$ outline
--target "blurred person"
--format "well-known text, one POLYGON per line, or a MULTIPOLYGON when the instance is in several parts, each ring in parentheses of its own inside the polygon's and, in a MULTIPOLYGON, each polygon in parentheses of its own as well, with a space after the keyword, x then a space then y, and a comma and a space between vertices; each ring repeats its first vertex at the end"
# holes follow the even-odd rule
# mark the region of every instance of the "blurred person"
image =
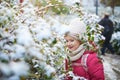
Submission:
POLYGON ((114 30, 113 23, 109 18, 109 14, 107 13, 105 13, 104 18, 102 18, 98 24, 99 24, 104 27, 104 29, 102 33, 102 34, 105 38, 105 42, 104 40, 101 50, 101 54, 104 55, 105 55, 105 53, 106 49, 110 50, 111 53, 114 54, 114 50, 110 42, 112 35, 114 30))
MULTIPOLYGON (((104 75, 104 70, 103 65, 100 59, 98 58, 97 53, 91 50, 87 50, 87 48, 83 45, 87 43, 81 39, 86 38, 84 35, 86 32, 86 28, 85 24, 81 21, 80 20, 79 18, 75 18, 77 19, 73 19, 70 24, 68 32, 65 33, 64 37, 66 41, 66 46, 68 50, 67 56, 69 57, 65 60, 65 68, 67 72, 70 68, 72 68, 72 72, 73 72, 75 76, 81 77, 81 78, 77 80, 105 80, 104 75)), ((73 80, 73 77, 72 77, 68 75, 67 75, 64 80, 73 80)))

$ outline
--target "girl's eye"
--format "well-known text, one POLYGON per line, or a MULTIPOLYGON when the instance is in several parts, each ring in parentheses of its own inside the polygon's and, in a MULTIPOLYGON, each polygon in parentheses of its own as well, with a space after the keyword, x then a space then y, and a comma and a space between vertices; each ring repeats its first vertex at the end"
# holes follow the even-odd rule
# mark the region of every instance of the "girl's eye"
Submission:
POLYGON ((74 40, 66 40, 65 42, 67 43, 68 42, 74 42, 74 40))
POLYGON ((70 40, 65 40, 65 43, 70 42, 74 42, 76 40, 72 39, 68 39, 70 40))
POLYGON ((74 40, 70 40, 70 42, 74 42, 74 40))

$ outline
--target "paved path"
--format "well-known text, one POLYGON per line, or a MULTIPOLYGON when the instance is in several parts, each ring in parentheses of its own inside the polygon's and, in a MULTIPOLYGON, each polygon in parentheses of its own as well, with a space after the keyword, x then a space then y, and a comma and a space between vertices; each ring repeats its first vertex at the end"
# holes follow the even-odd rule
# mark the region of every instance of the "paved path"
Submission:
POLYGON ((118 55, 106 54, 106 56, 100 56, 103 58, 103 62, 105 73, 105 75, 106 79, 104 80, 120 80, 120 55, 118 55))

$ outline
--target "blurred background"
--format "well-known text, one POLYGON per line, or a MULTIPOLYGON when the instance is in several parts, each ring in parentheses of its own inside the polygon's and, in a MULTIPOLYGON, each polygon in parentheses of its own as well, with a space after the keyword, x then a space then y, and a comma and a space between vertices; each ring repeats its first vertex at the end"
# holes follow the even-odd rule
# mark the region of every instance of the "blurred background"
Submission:
MULTIPOLYGON (((65 75, 64 65, 64 61, 63 61, 66 57, 65 45, 64 44, 65 42, 63 38, 63 34, 67 31, 67 27, 72 19, 76 17, 78 17, 83 21, 86 23, 86 27, 88 27, 88 31, 86 34, 88 38, 88 40, 95 41, 99 50, 101 47, 101 43, 102 43, 104 39, 102 35, 101 34, 103 27, 99 26, 98 25, 98 21, 100 21, 103 17, 104 13, 106 13, 110 14, 110 17, 114 24, 114 33, 113 33, 111 42, 115 50, 115 55, 109 54, 111 52, 107 51, 106 56, 102 56, 105 70, 106 80, 120 80, 120 0, 0 0, 0 80, 62 80, 64 79, 59 79, 65 75)), ((97 51, 99 53, 100 53, 98 49, 97 51)))

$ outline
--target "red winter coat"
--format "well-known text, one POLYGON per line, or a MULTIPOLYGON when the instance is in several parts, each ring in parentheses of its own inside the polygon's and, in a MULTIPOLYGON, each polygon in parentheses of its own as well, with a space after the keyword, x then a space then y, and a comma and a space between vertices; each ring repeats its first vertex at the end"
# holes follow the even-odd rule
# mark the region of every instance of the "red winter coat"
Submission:
MULTIPOLYGON (((105 80, 104 75, 103 65, 100 59, 98 58, 96 53, 91 51, 86 51, 86 53, 85 51, 83 55, 88 54, 90 55, 87 57, 86 65, 87 63, 87 70, 84 70, 86 69, 82 66, 78 65, 73 65, 77 63, 77 64, 81 63, 81 61, 82 57, 81 57, 77 60, 73 62, 72 61, 72 66, 73 72, 76 76, 80 76, 86 78, 88 80, 105 80)), ((69 79, 65 79, 68 80, 73 80, 71 78, 67 78, 69 79)), ((67 69, 67 66, 66 67, 67 69)))

